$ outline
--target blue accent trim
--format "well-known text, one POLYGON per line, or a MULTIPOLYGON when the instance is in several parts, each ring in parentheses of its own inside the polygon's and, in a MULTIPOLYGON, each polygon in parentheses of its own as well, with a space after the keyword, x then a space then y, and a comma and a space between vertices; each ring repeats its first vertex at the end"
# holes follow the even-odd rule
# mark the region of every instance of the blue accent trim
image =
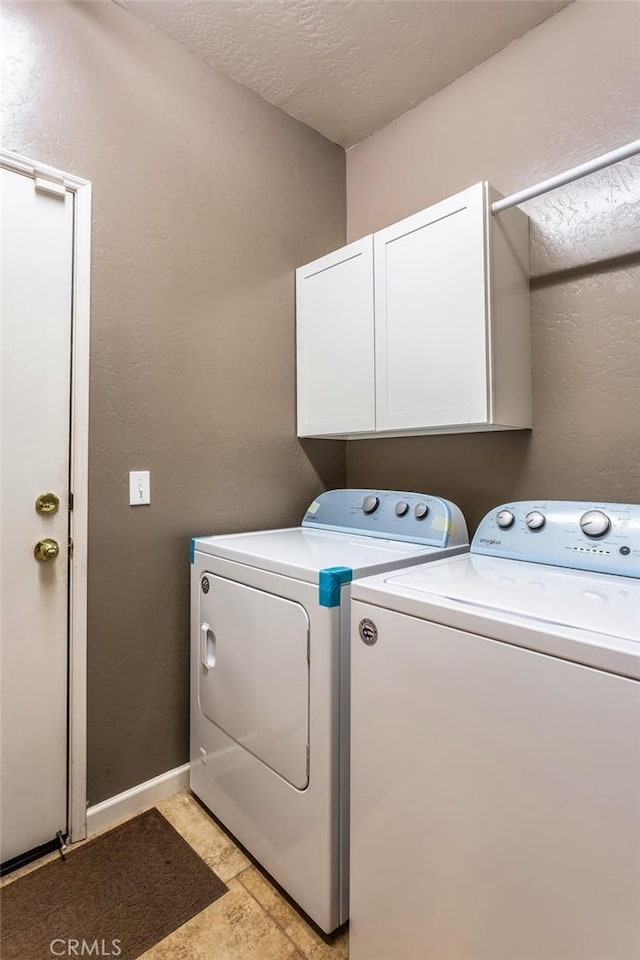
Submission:
POLYGON ((209 539, 211 535, 209 534, 205 534, 197 537, 191 538, 189 552, 189 557, 191 565, 195 562, 195 556, 196 544, 197 540, 204 539, 209 539))
POLYGON ((319 571, 319 605, 326 607, 335 607, 340 606, 340 589, 343 584, 352 582, 353 576, 353 568, 337 566, 338 567, 326 568, 319 571))
POLYGON ((528 500, 498 505, 484 517, 476 531, 470 550, 473 554, 584 571, 593 575, 608 574, 640 579, 640 505, 633 504, 581 501, 528 500), (605 512, 610 522, 610 529, 601 536, 589 538, 580 528, 581 515, 589 511, 605 512), (535 510, 543 513, 545 524, 535 532, 529 529, 526 522, 527 513, 535 510), (509 511, 515 517, 511 525, 503 529, 498 526, 497 517, 501 510, 509 511))
POLYGON ((370 489, 342 489, 325 492, 317 496, 309 506, 302 520, 302 527, 306 527, 374 538, 444 547, 448 546, 452 531, 452 519, 458 513, 447 500, 423 493, 370 489), (364 514, 363 503, 366 496, 378 498, 378 507, 370 514, 364 514), (421 519, 416 518, 414 511, 419 502, 428 506, 428 514, 421 519), (404 501, 408 508, 404 514, 398 515, 395 510, 399 501, 404 501))

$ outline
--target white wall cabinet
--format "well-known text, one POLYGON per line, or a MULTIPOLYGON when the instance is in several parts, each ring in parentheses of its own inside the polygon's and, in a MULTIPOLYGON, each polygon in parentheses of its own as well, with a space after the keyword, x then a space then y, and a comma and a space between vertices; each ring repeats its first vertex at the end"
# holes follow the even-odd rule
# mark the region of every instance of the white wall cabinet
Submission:
POLYGON ((531 426, 531 387, 528 218, 516 208, 493 217, 490 204, 497 195, 483 182, 302 268, 297 271, 298 377, 298 435, 353 438, 525 428, 531 426))
POLYGON ((373 273, 373 238, 369 236, 296 270, 297 332, 297 395, 299 436, 329 436, 376 431, 375 399, 373 273))

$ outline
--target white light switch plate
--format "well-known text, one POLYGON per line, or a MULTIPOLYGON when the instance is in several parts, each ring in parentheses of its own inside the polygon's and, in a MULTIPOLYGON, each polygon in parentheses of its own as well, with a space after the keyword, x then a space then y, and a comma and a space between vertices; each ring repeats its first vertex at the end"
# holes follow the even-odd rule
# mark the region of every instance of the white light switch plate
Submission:
POLYGON ((141 505, 150 504, 150 471, 131 471, 129 474, 129 487, 130 505, 141 505))

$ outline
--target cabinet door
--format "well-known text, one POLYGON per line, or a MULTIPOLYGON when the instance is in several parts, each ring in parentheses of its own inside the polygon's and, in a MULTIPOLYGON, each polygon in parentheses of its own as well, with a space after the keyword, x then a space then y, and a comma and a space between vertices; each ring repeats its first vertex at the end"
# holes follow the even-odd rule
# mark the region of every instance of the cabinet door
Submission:
POLYGON ((488 361, 486 289, 485 185, 481 183, 375 234, 376 422, 378 431, 480 423, 488 420, 488 361))
POLYGON ((375 430, 373 280, 373 239, 369 236, 296 270, 297 341, 297 388, 298 436, 328 435, 375 430))

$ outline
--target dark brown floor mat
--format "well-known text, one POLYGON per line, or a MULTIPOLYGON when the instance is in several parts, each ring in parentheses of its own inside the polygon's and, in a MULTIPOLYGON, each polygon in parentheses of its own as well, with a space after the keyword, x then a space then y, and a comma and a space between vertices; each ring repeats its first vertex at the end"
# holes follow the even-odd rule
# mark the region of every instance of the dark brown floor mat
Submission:
POLYGON ((56 956, 118 956, 123 960, 132 960, 213 902, 228 890, 224 884, 158 811, 154 808, 68 853, 65 860, 56 860, 5 886, 0 893, 1 960, 49 960, 56 956), (79 945, 69 953, 69 941, 76 941, 79 945))

